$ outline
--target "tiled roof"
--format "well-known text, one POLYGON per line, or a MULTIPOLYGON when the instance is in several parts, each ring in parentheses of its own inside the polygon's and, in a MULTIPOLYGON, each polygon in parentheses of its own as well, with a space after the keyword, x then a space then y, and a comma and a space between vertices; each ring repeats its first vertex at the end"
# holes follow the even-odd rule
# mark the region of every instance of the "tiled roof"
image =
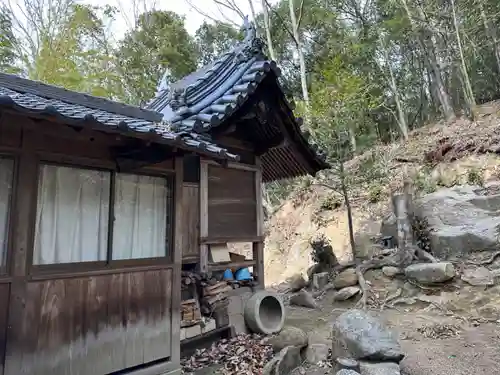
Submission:
POLYGON ((0 73, 0 107, 9 108, 30 115, 54 118, 58 118, 62 122, 70 124, 96 126, 104 130, 113 130, 130 134, 148 133, 153 140, 173 146, 222 159, 239 160, 238 156, 230 153, 211 142, 206 137, 186 130, 178 131, 173 131, 170 125, 162 121, 163 115, 157 112, 123 104, 102 98, 76 92, 7 74, 0 73))
MULTIPOLYGON (((262 156, 263 166, 263 175, 266 181, 293 177, 309 173, 313 174, 320 170, 329 168, 324 155, 317 146, 309 142, 307 133, 301 130, 302 121, 293 115, 292 106, 287 100, 278 81, 281 71, 275 62, 268 60, 263 51, 266 44, 256 36, 255 28, 247 21, 244 27, 246 34, 244 40, 236 45, 214 62, 168 86, 164 85, 154 99, 149 103, 147 108, 163 113, 165 119, 180 129, 193 131, 202 134, 210 133, 210 130, 224 123, 254 95, 271 88, 278 95, 277 102, 284 103, 281 109, 273 109, 281 112, 281 116, 287 127, 286 133, 292 144, 286 147, 270 149, 262 156), (271 86, 266 85, 271 82, 271 86)), ((256 121, 252 125, 254 132, 274 133, 269 124, 260 124, 256 121)))
POLYGON ((267 60, 263 52, 264 43, 255 35, 255 30, 252 25, 246 25, 246 38, 231 50, 225 53, 216 61, 185 77, 162 91, 148 104, 148 108, 163 113, 164 119, 181 128, 202 132, 220 124, 238 109, 256 89, 258 84, 269 74, 273 74, 278 78, 282 73, 275 62, 267 60))

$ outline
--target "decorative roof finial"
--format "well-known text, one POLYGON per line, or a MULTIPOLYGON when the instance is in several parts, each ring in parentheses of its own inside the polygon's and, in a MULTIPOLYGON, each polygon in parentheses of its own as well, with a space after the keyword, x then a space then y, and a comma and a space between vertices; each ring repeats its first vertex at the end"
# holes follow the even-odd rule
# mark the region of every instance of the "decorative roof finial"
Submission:
POLYGON ((244 17, 244 22, 242 28, 244 32, 244 40, 246 41, 250 41, 256 37, 256 30, 253 22, 250 21, 248 15, 244 17))

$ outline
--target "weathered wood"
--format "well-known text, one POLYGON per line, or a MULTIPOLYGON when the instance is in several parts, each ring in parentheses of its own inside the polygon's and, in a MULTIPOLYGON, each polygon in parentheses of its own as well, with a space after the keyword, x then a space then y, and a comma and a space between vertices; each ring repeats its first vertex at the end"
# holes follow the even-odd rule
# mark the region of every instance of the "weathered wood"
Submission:
POLYGON ((6 343, 6 333, 8 321, 8 307, 10 292, 10 283, 6 283, 4 284, 0 284, 0 375, 4 375, 4 363, 5 359, 3 354, 5 353, 6 343))
POLYGON ((182 255, 183 259, 198 257, 199 252, 200 224, 200 195, 199 185, 191 184, 183 184, 183 216, 184 214, 183 230, 185 242, 183 248, 183 253, 182 255))
MULTIPOLYGON (((200 237, 207 237, 209 229, 208 226, 208 167, 207 160, 201 160, 200 167, 200 189, 199 193, 200 205, 200 237)), ((202 274, 208 272, 208 262, 209 256, 208 245, 204 244, 200 244, 199 263, 199 269, 202 274)))
POLYGON ((257 216, 255 182, 255 171, 251 171, 217 167, 210 165, 208 168, 208 236, 213 237, 230 237, 236 240, 242 237, 257 236, 257 216))
POLYGON ((174 251, 173 264, 174 262, 172 289, 171 288, 172 302, 171 337, 172 345, 171 361, 180 368, 180 331, 181 315, 180 311, 181 301, 182 258, 185 244, 185 233, 184 229, 185 221, 184 214, 185 214, 183 205, 184 201, 183 194, 184 194, 183 179, 183 160, 179 156, 175 161, 175 202, 174 251))
MULTIPOLYGON (((264 236, 264 208, 263 204, 262 179, 262 171, 261 167, 262 165, 259 157, 256 164, 259 168, 255 176, 256 205, 257 217, 257 236, 264 236)), ((255 267, 254 272, 257 276, 257 281, 260 287, 264 288, 265 284, 264 275, 264 240, 253 242, 253 259, 256 263, 255 267)))
POLYGON ((172 318, 172 270, 166 270, 101 276, 62 280, 51 280, 40 282, 29 282, 24 296, 25 308, 19 311, 20 319, 10 321, 13 333, 7 341, 8 355, 5 362, 5 375, 35 374, 40 375, 76 375, 105 374, 169 357, 173 355, 173 345, 179 346, 179 342, 173 344, 170 330, 172 318))

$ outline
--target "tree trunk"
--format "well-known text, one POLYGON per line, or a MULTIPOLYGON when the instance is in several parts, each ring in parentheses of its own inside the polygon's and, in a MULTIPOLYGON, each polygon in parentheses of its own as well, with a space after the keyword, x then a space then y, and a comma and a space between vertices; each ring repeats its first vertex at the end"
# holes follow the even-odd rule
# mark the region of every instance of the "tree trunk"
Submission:
POLYGON ((494 26, 488 19, 485 11, 484 6, 483 0, 478 0, 481 15, 483 22, 485 28, 488 36, 492 39, 495 56, 497 64, 498 73, 500 73, 500 45, 499 41, 497 37, 497 33, 494 26))
POLYGON ((272 29, 271 21, 269 15, 269 11, 266 0, 262 0, 263 15, 265 31, 266 35, 267 43, 267 45, 271 60, 276 61, 276 56, 274 50, 271 33, 271 27, 272 29))
POLYGON ((381 48, 384 54, 388 71, 389 71, 389 75, 390 79, 389 84, 394 96, 395 101, 398 114, 398 123, 401 133, 406 141, 408 138, 408 126, 406 117, 406 113, 405 113, 400 99, 400 95, 397 86, 395 78, 389 58, 389 55, 383 41, 381 41, 381 48))
POLYGON ((310 103, 309 95, 308 90, 306 71, 306 67, 304 55, 302 48, 302 43, 300 38, 299 27, 295 13, 294 0, 289 0, 289 5, 290 15, 292 27, 292 31, 293 35, 299 62, 300 70, 301 85, 303 97, 305 104, 307 113, 309 111, 310 103))
POLYGON ((459 30, 458 26, 456 10, 455 5, 455 1, 451 0, 452 9, 453 13, 453 18, 455 31, 461 62, 461 67, 463 79, 463 86, 464 94, 472 116, 474 116, 475 107, 476 105, 475 101, 474 94, 468 73, 463 51, 461 39, 459 30))
MULTIPOLYGON (((456 118, 451 101, 450 97, 445 87, 442 76, 442 73, 436 58, 436 47, 431 35, 427 38, 422 36, 419 31, 407 2, 407 0, 401 0, 411 24, 412 28, 416 35, 416 39, 422 51, 426 58, 437 92, 444 116, 449 122, 456 118)), ((417 7, 419 11, 419 16, 422 20, 426 19, 422 9, 417 7)))
POLYGON ((339 164, 340 176, 341 188, 344 199, 345 207, 346 205, 348 224, 350 244, 352 253, 353 260, 356 259, 356 249, 354 236, 354 232, 352 214, 352 209, 350 203, 348 189, 346 183, 344 165, 341 160, 339 164))

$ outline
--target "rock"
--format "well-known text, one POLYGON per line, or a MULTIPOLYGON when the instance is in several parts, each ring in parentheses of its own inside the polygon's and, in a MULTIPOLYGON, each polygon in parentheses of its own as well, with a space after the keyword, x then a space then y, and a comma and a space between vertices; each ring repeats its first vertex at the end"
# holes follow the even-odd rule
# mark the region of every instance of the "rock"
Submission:
POLYGON ((262 375, 274 375, 275 373, 276 364, 278 363, 279 359, 278 357, 273 357, 264 367, 262 371, 262 375))
POLYGON ((325 344, 309 344, 305 352, 305 357, 307 361, 311 364, 317 364, 318 362, 325 361, 328 359, 329 351, 329 346, 325 344))
POLYGON ((316 301, 315 301, 313 296, 307 291, 303 289, 301 290, 295 294, 290 297, 290 304, 309 308, 317 308, 317 306, 316 301))
POLYGON ((361 375, 400 375, 400 366, 396 363, 388 362, 380 363, 360 362, 360 371, 361 375))
POLYGON ((300 353, 300 348, 293 346, 284 347, 280 352, 278 356, 278 361, 276 364, 274 374, 277 375, 289 375, 295 368, 300 366, 302 361, 300 353))
POLYGON ((334 321, 332 333, 333 342, 332 347, 332 353, 334 357, 352 357, 356 359, 361 359, 379 361, 391 361, 398 362, 402 360, 404 356, 396 334, 383 325, 380 320, 362 310, 353 309, 342 314, 334 321))
POLYGON ((302 330, 296 327, 292 326, 285 326, 278 335, 272 337, 268 340, 269 346, 270 344, 275 352, 279 352, 284 348, 288 346, 294 346, 302 348, 308 345, 308 337, 306 333, 302 330))
POLYGON ((353 370, 352 370, 343 369, 337 372, 336 371, 336 375, 360 375, 359 373, 353 370))
POLYGON ((337 358, 334 362, 334 372, 337 372, 341 370, 349 370, 354 371, 357 373, 359 370, 359 362, 356 360, 349 358, 337 358))
POLYGON ((370 259, 374 254, 376 247, 377 237, 380 237, 381 225, 380 221, 367 220, 361 221, 358 225, 358 229, 354 235, 354 240, 356 247, 356 257, 362 259, 370 259))
POLYGON ((360 288, 356 286, 350 286, 352 287, 347 287, 342 289, 335 293, 334 297, 333 297, 335 301, 344 301, 353 297, 360 292, 360 288))
POLYGON ((383 219, 381 225, 380 229, 380 233, 382 237, 392 237, 393 239, 393 245, 396 246, 399 244, 397 242, 398 236, 397 219, 393 213, 392 213, 383 219))
POLYGON ((473 286, 490 286, 495 284, 495 277, 493 273, 489 269, 485 267, 480 267, 475 269, 465 269, 461 277, 462 280, 473 286))
POLYGON ((408 278, 413 279, 423 284, 428 284, 444 282, 449 280, 455 277, 455 269, 452 263, 448 262, 440 262, 436 263, 427 263, 413 264, 405 268, 405 274, 408 278))
POLYGON ((314 290, 323 290, 326 285, 328 284, 329 280, 329 273, 327 272, 322 272, 320 273, 316 273, 313 275, 312 284, 314 290))
POLYGON ((475 186, 465 186, 456 186, 451 188, 441 189, 431 194, 426 195, 415 202, 415 212, 418 217, 426 218, 431 230, 429 238, 433 255, 441 259, 445 259, 452 256, 465 255, 474 251, 493 250, 497 244, 497 232, 500 228, 500 194, 481 195, 482 188, 475 186))
POLYGON ((302 274, 297 274, 291 277, 289 282, 290 284, 290 289, 292 292, 296 292, 306 287, 307 285, 307 283, 302 274))
POLYGON ((383 267, 382 268, 382 272, 386 277, 393 278, 398 275, 403 274, 404 272, 403 270, 397 267, 391 266, 385 266, 383 267))
POLYGON ((338 274, 335 278, 333 282, 336 289, 340 289, 351 286, 357 285, 358 281, 358 277, 354 268, 349 268, 338 274))

